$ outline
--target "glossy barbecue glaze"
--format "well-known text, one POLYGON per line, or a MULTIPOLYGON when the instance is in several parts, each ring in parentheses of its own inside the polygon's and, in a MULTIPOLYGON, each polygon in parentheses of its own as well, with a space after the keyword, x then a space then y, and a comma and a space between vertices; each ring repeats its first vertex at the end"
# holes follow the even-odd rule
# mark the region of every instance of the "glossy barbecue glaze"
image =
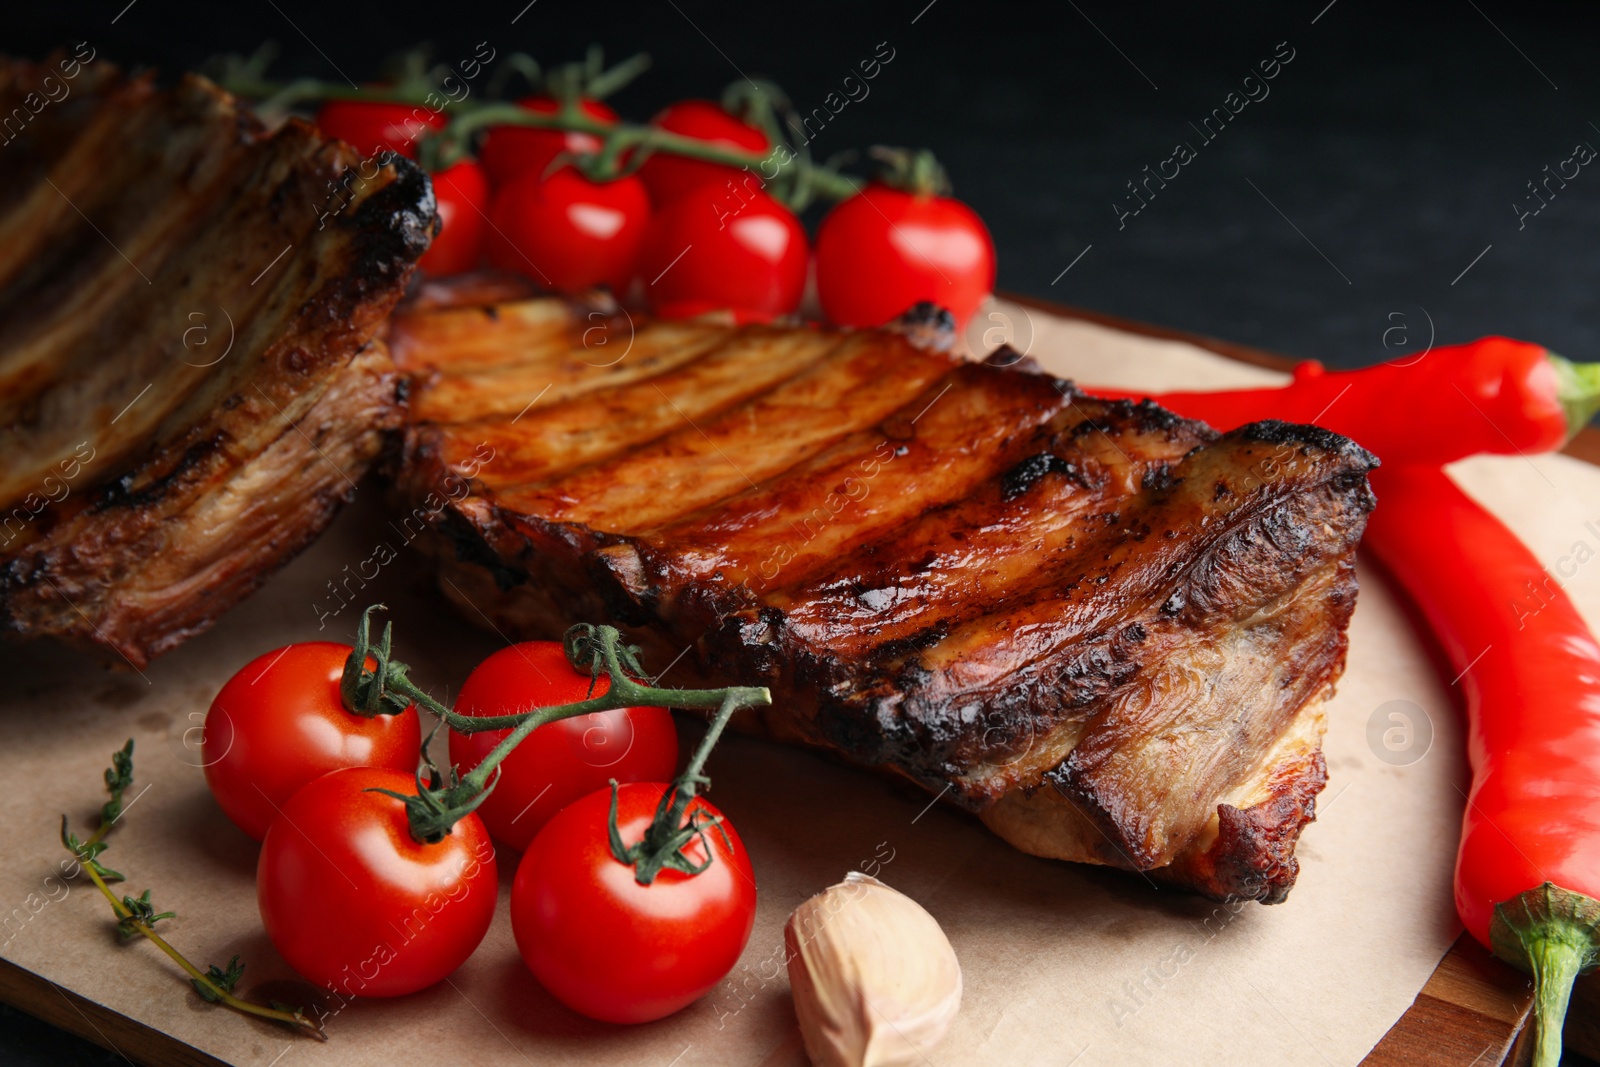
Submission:
POLYGON ((1294 844, 1324 782, 1320 705, 1342 669, 1356 591, 1352 554, 1373 501, 1365 476, 1375 460, 1352 443, 1314 428, 1264 422, 1223 436, 1151 405, 1099 401, 1008 357, 974 364, 916 346, 898 332, 640 323, 550 300, 403 311, 390 334, 404 370, 416 367, 415 417, 407 432, 398 476, 418 523, 440 530, 446 591, 510 631, 551 636, 571 620, 602 615, 635 627, 664 659, 692 644, 702 673, 771 685, 776 703, 759 721, 768 732, 903 774, 974 811, 1007 840, 1034 854, 1133 868, 1212 895, 1281 901, 1295 878, 1294 844), (626 332, 627 355, 584 343, 592 314, 626 332))

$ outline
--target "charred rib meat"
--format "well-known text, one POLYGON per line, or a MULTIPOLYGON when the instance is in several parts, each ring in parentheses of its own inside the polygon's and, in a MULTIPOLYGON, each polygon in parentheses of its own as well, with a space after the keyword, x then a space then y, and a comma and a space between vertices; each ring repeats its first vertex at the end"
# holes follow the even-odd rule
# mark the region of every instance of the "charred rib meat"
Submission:
POLYGON ((0 562, 0 627, 14 636, 53 634, 114 650, 137 666, 200 631, 308 543, 328 522, 399 421, 398 381, 384 345, 373 341, 436 226, 431 190, 422 174, 404 160, 380 166, 296 119, 270 133, 239 102, 202 78, 189 76, 168 91, 90 58, 65 82, 54 65, 0 61, 0 116, 17 116, 0 148, 0 562))
POLYGON ((1298 873, 1293 849, 1324 782, 1321 705, 1342 670, 1356 589, 1352 557, 1373 500, 1365 476, 1376 460, 1349 441, 1311 427, 1264 422, 1223 435, 1152 405, 1100 401, 1010 358, 974 364, 916 346, 896 332, 722 326, 703 321, 612 325, 611 347, 595 344, 595 322, 556 300, 532 300, 488 306, 434 307, 398 315, 390 340, 416 391, 399 476, 416 520, 439 530, 445 592, 512 632, 551 637, 571 618, 607 617, 640 629, 666 659, 692 645, 704 673, 773 687, 764 730, 906 776, 972 810, 1005 839, 1030 853, 1132 869, 1215 896, 1281 901, 1298 873))

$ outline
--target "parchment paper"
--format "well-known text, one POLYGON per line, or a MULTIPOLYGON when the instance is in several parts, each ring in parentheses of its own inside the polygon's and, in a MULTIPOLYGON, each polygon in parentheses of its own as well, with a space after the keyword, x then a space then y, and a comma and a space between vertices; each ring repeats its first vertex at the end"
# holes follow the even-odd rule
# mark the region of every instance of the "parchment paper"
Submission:
MULTIPOLYGON (((102 801, 100 774, 113 748, 135 736, 137 781, 106 861, 177 914, 167 935, 202 965, 244 955, 246 991, 292 999, 291 976, 261 932, 254 896, 255 845, 221 816, 205 789, 193 733, 220 684, 249 658, 292 641, 353 635, 354 608, 316 628, 329 583, 387 539, 400 552, 362 595, 392 605, 399 650, 421 681, 447 696, 500 639, 463 621, 435 594, 425 561, 387 526, 379 488, 368 482, 326 537, 213 630, 142 673, 109 672, 50 645, 0 649, 8 793, 0 817, 7 862, 0 867, 0 956, 235 1064, 394 1064, 448 1054, 467 1064, 804 1064, 781 962, 782 924, 793 905, 853 869, 866 869, 920 901, 944 926, 963 964, 966 995, 957 1023, 928 1064, 1356 1064, 1406 1008, 1457 933, 1448 886, 1466 770, 1454 707, 1388 590, 1364 569, 1348 671, 1331 706, 1326 749, 1331 782, 1300 845, 1301 879, 1284 906, 1222 906, 1154 888, 1138 876, 1033 859, 1014 852, 969 817, 898 786, 813 755, 730 736, 711 760, 715 798, 748 842, 762 895, 754 935, 739 967, 709 998, 658 1024, 625 1029, 588 1022, 562 1009, 526 974, 513 945, 504 897, 487 941, 450 981, 401 1001, 355 1001, 329 1020, 325 1046, 204 1004, 153 945, 118 943, 107 906, 90 885, 51 878, 65 854, 56 838, 61 813, 88 827, 102 801), (1413 707, 1412 750, 1369 743, 1369 719, 1413 707)), ((1276 376, 1193 348, 1001 305, 996 322, 1050 369, 1088 383, 1148 387, 1270 382, 1276 376)), ((1554 565, 1581 541, 1600 551, 1600 471, 1559 456, 1468 461, 1456 473, 1554 565)), ((1568 588, 1593 621, 1600 622, 1600 564, 1569 565, 1568 588)), ((501 880, 508 886, 516 856, 501 853, 501 880)))

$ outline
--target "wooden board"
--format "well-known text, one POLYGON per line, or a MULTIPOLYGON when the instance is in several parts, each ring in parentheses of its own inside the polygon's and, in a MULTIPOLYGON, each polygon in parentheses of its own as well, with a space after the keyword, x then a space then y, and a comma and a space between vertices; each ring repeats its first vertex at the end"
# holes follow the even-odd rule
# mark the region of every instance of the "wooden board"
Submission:
MULTIPOLYGON (((1369 1064, 1470 1064, 1515 1063, 1530 1049, 1525 1034, 1529 995, 1526 979, 1489 956, 1465 935, 1455 943, 1406 1012, 1364 1061, 1369 1064)), ((116 1012, 13 963, 0 958, 0 999, 117 1052, 135 1062, 170 1064, 210 1064, 224 1062, 152 1027, 116 1012)), ((1251 348, 1036 301, 1020 300, 1015 302, 1059 316, 1095 323, 1130 333, 1187 342, 1236 361, 1283 370, 1290 361, 1251 348)), ((1600 1055, 1600 1040, 1594 1020, 1600 1016, 1600 983, 1592 980, 1584 982, 1574 1002, 1569 1038, 1575 1050, 1600 1055)), ((1567 451, 1591 462, 1600 462, 1600 434, 1587 430, 1567 451)))

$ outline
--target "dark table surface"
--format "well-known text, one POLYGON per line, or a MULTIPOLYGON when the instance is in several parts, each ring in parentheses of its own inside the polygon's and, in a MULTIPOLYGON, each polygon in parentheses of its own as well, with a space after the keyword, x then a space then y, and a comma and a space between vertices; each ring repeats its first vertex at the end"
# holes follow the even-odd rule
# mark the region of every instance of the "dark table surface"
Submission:
MULTIPOLYGON (((1594 264, 1600 248, 1600 169, 1581 162, 1600 147, 1600 5, 1475 0, 1404 6, 1357 0, 1135 7, 1095 0, 1033 5, 916 0, 886 5, 764 5, 665 0, 632 7, 549 0, 409 5, 361 0, 247 0, 232 4, 147 0, 18 5, 6 12, 0 50, 29 57, 84 39, 110 60, 173 72, 274 39, 283 47, 278 73, 360 81, 375 77, 385 55, 430 39, 440 59, 467 57, 482 40, 502 54, 523 50, 548 63, 575 59, 594 41, 616 58, 648 50, 655 68, 611 101, 627 116, 643 119, 674 98, 713 95, 742 75, 776 79, 804 112, 816 107, 885 42, 894 55, 860 99, 834 116, 812 145, 819 156, 879 143, 931 146, 995 234, 1000 288, 1347 366, 1376 361, 1408 348, 1501 333, 1539 341, 1575 359, 1600 355, 1594 264), (1193 153, 1185 164, 1166 163, 1182 143, 1193 153)), ((0 1013, 0 1062, 58 1064, 96 1055, 9 1012, 0 1013)))

